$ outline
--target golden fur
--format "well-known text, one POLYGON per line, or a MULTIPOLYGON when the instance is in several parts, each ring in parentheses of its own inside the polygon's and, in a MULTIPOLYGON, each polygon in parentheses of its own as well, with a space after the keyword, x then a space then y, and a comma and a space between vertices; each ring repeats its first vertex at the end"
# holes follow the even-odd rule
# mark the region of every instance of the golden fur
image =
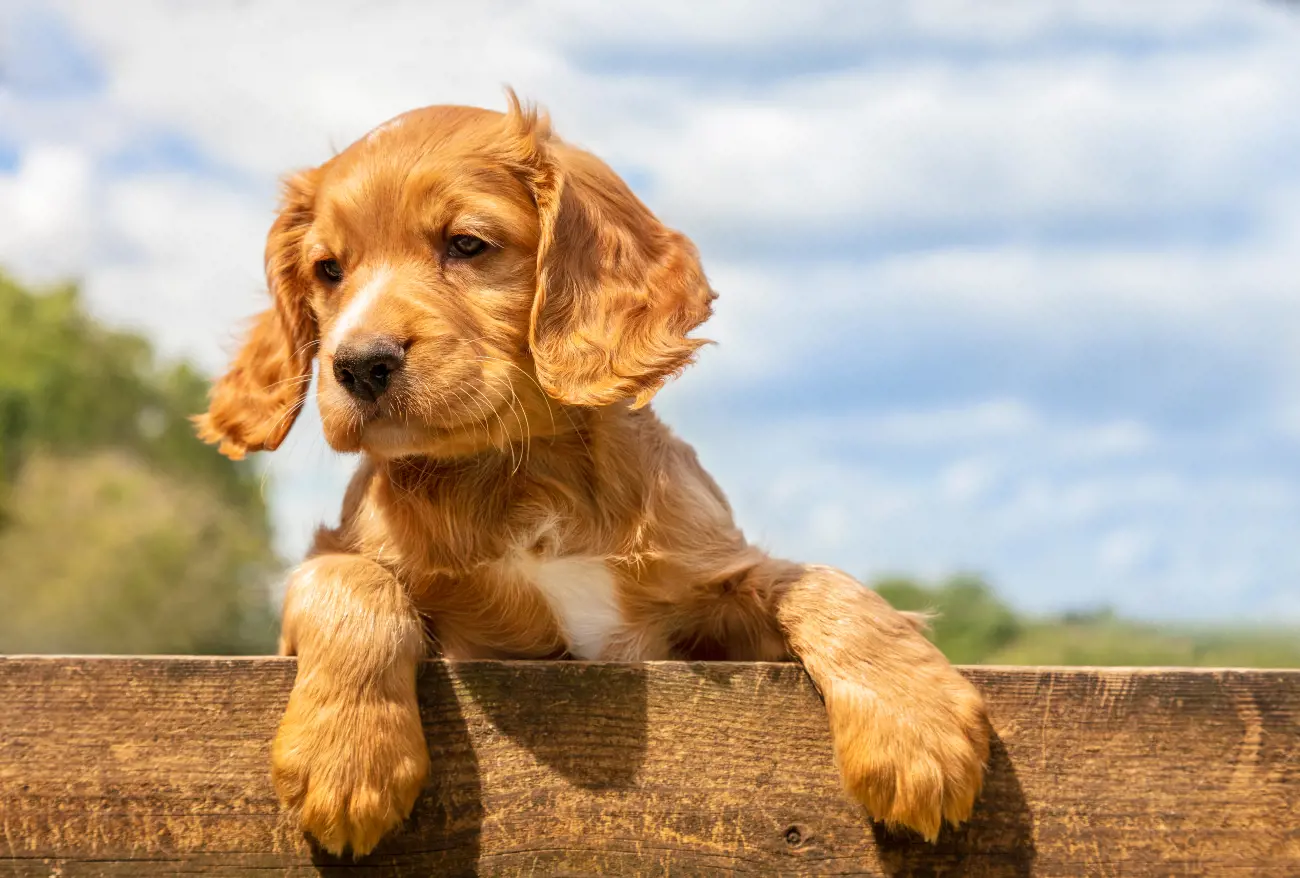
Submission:
POLYGON ((364 854, 407 816, 429 769, 415 695, 417 664, 426 654, 426 630, 447 657, 563 658, 575 648, 562 620, 536 583, 538 566, 562 558, 594 559, 612 583, 618 616, 595 657, 617 660, 688 658, 801 661, 825 698, 838 762, 848 789, 875 818, 936 838, 944 819, 955 824, 969 817, 988 754, 987 723, 979 694, 919 632, 917 623, 842 572, 773 559, 746 542, 720 489, 646 404, 663 382, 689 364, 701 341, 687 335, 709 316, 713 298, 690 240, 663 226, 604 163, 554 137, 545 119, 512 99, 509 113, 436 106, 399 116, 321 166, 291 178, 268 239, 266 265, 273 306, 260 317, 198 422, 201 436, 232 457, 279 446, 305 400, 314 358, 321 363, 318 397, 326 438, 336 450, 363 452, 336 528, 321 529, 310 556, 291 578, 284 610, 282 650, 299 658, 298 679, 273 748, 273 776, 281 797, 326 849, 364 854), (406 357, 377 402, 355 398, 334 375, 340 345, 377 336, 400 341, 406 357), (467 234, 487 244, 474 258, 453 258, 448 242, 467 234))

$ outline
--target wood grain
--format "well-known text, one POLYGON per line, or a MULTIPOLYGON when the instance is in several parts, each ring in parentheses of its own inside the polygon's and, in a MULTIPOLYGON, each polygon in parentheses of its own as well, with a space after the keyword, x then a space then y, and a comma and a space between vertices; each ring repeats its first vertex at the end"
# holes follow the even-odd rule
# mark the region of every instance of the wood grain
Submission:
POLYGON ((989 697, 996 735, 989 781, 972 824, 944 834, 936 847, 874 828, 839 791, 821 701, 798 666, 777 664, 428 663, 422 674, 421 698, 434 771, 406 829, 363 861, 337 860, 313 848, 280 813, 268 780, 268 745, 293 679, 292 659, 0 658, 0 875, 356 874, 361 875, 886 875, 1053 876, 1128 875, 1300 876, 1300 672, 1145 670, 971 669, 966 672, 989 697))

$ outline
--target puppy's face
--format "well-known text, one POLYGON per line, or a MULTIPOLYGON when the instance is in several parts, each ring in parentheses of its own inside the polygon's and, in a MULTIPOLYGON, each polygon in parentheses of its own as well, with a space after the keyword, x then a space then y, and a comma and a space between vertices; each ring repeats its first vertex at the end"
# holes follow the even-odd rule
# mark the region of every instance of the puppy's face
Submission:
POLYGON ((666 379, 688 363, 701 343, 686 334, 710 314, 712 297, 690 241, 661 225, 604 163, 553 138, 547 122, 513 103, 507 114, 454 106, 416 110, 385 124, 322 166, 292 177, 267 244, 267 274, 275 306, 260 316, 229 373, 217 383, 208 413, 198 419, 201 435, 232 456, 279 445, 301 406, 315 357, 319 363, 318 400, 327 439, 334 448, 385 457, 464 454, 545 433, 568 421, 556 418, 556 405, 605 405, 630 397, 646 402, 666 379))
POLYGON ((383 456, 447 452, 518 438, 535 418, 546 423, 546 399, 533 380, 527 328, 536 289, 539 214, 528 185, 491 154, 491 145, 503 137, 504 116, 480 111, 437 108, 408 114, 375 131, 318 170, 311 223, 294 247, 298 282, 319 332, 318 402, 328 442, 339 451, 364 450, 383 456))

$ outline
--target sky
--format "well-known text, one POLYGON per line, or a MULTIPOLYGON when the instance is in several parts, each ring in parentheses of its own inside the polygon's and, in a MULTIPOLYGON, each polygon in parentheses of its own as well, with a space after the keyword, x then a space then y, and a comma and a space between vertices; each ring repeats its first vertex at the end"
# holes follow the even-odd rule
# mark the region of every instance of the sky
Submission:
MULTIPOLYGON (((445 102, 504 108, 504 84, 547 107, 560 134, 607 159, 661 218, 695 239, 720 300, 704 334, 718 341, 655 404, 726 489, 750 538, 784 557, 835 564, 859 576, 981 574, 1020 609, 1040 613, 1108 607, 1143 619, 1300 621, 1300 3, 1212 0, 861 3, 759 0, 436 4, 424 2, 36 2, 0 0, 0 266, 29 283, 79 278, 92 311, 113 324, 145 331, 167 357, 187 357, 216 373, 236 346, 239 323, 266 305, 260 257, 282 174, 320 162, 389 117, 418 106, 445 102)), ((333 521, 353 459, 331 453, 309 411, 280 452, 263 457, 280 550, 300 556, 317 521, 333 521)))

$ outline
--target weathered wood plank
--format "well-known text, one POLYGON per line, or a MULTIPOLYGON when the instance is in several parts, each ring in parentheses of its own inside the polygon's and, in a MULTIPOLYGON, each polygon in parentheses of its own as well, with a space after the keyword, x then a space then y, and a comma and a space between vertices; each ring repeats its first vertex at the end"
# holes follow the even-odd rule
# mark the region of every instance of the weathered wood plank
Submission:
POLYGON ((0 658, 0 875, 334 874, 421 875, 1060 875, 1300 875, 1300 672, 969 669, 990 702, 997 736, 989 781, 972 823, 932 846, 875 829, 838 790, 822 705, 796 665, 508 663, 428 664, 420 691, 434 770, 411 823, 364 861, 336 860, 312 848, 280 814, 267 775, 269 743, 292 682, 295 664, 289 659, 0 658))

